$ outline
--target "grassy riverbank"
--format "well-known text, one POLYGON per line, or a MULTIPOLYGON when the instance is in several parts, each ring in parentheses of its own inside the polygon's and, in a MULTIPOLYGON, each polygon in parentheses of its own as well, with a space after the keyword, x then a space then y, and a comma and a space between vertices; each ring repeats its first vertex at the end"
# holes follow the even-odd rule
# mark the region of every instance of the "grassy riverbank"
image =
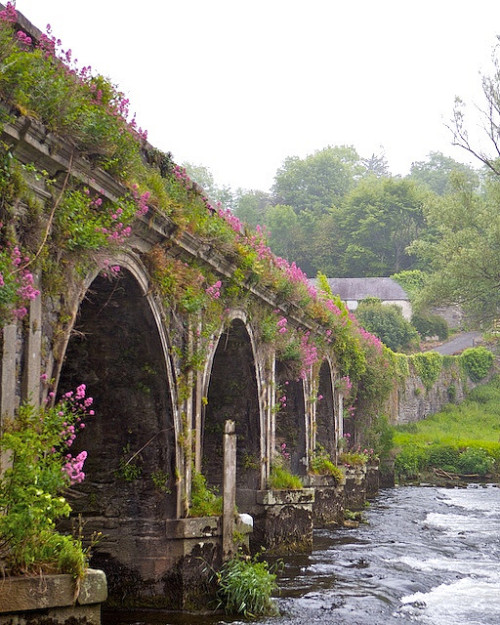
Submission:
POLYGON ((480 477, 500 475, 500 377, 496 376, 490 383, 476 387, 461 405, 448 404, 442 411, 419 422, 396 427, 394 432, 395 466, 396 477, 400 482, 427 479, 433 475, 442 476, 446 474, 461 475, 472 475, 480 477))

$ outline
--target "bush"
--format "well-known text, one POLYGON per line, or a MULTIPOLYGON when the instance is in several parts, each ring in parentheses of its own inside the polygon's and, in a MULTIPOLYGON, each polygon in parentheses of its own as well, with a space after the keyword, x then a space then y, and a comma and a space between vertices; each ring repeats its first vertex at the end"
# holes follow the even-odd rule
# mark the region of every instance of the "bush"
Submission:
POLYGON ((489 384, 477 386, 468 394, 467 399, 480 404, 485 404, 493 402, 500 404, 500 376, 495 376, 489 384))
POLYGON ((355 315, 363 327, 369 332, 376 336, 388 347, 394 351, 400 351, 409 348, 418 341, 418 334, 411 324, 403 317, 401 310, 397 305, 386 305, 376 298, 371 298, 362 301, 356 310, 355 315))
POLYGON ((458 449, 452 446, 435 444, 429 448, 426 463, 426 468, 440 468, 448 472, 452 472, 453 473, 457 471, 458 462, 460 454, 458 449))
POLYGON ((408 445, 396 456, 394 466, 396 475, 401 479, 415 479, 419 478, 421 470, 424 468, 427 459, 426 454, 426 450, 415 445, 408 445))
POLYGON ((219 607, 224 607, 226 614, 240 614, 247 618, 260 616, 277 614, 277 609, 271 598, 272 593, 277 590, 276 573, 270 569, 267 562, 255 559, 246 559, 238 555, 225 564, 217 575, 219 607))
POLYGON ((422 338, 426 338, 436 336, 441 340, 444 340, 448 338, 449 332, 448 326, 445 320, 438 315, 430 314, 421 314, 417 313, 412 316, 411 323, 422 338))
POLYGON ((479 448, 468 448, 459 456, 457 464, 458 472, 467 475, 477 475, 484 476, 492 470, 494 464, 494 460, 485 449, 479 448))
POLYGON ((189 511, 189 516, 193 517, 218 516, 222 514, 223 502, 221 496, 218 496, 214 489, 207 486, 206 479, 201 473, 194 471, 192 477, 191 504, 189 511))
POLYGON ((474 382, 478 382, 486 377, 492 367, 494 359, 492 352, 482 346, 479 347, 469 348, 464 351, 461 356, 461 363, 468 377, 474 382))
POLYGON ((438 378, 442 368, 443 360, 443 356, 437 352, 431 351, 422 353, 412 354, 409 358, 411 362, 412 362, 419 377, 427 390, 430 390, 438 378))
POLYGON ((334 477, 337 483, 341 483, 344 477, 343 472, 332 461, 328 453, 321 445, 317 445, 315 452, 311 456, 309 464, 309 469, 312 474, 317 475, 331 476, 334 477))
POLYGON ((57 522, 71 514, 71 507, 63 495, 69 486, 82 481, 85 476, 82 470, 87 453, 83 451, 75 457, 68 452, 79 428, 84 425, 81 421, 92 401, 91 397, 85 400, 85 386, 81 385, 74 396, 72 392, 67 393, 62 401, 52 407, 45 406, 38 408, 26 403, 20 406, 16 420, 8 424, 0 439, 0 452, 5 452, 11 459, 10 465, 0 476, 0 562, 4 574, 70 573, 76 578, 83 578, 87 565, 88 551, 83 548, 81 538, 62 534, 57 529, 57 522))

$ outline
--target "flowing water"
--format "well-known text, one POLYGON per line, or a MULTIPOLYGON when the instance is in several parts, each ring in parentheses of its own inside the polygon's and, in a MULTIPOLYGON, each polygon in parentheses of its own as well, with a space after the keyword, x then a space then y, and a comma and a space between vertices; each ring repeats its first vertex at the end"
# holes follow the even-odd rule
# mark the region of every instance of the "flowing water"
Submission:
MULTIPOLYGON (((408 623, 427 625, 498 625, 500 621, 500 488, 494 485, 471 485, 465 489, 447 489, 432 487, 406 487, 383 491, 365 514, 368 523, 356 529, 316 530, 314 549, 311 555, 286 558, 284 571, 280 578, 280 595, 278 599, 281 616, 253 621, 253 625, 305 625, 316 623, 331 625, 401 625, 408 623)), ((156 613, 154 619, 156 625, 211 625, 244 622, 221 617, 201 618, 156 613)), ((153 623, 153 615, 147 618, 142 617, 129 619, 128 623, 153 623)))

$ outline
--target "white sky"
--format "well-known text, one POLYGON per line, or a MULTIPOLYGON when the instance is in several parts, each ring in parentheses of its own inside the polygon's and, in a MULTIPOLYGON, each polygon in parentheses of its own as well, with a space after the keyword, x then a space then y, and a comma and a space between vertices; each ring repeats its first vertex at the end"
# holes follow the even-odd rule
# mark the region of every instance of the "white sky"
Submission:
POLYGON ((269 190, 277 169, 288 155, 304 156, 329 145, 353 145, 362 156, 385 153, 392 174, 407 174, 412 161, 423 160, 430 151, 441 151, 459 160, 468 161, 467 154, 451 146, 451 133, 444 126, 450 119, 456 94, 471 104, 481 104, 480 71, 491 73, 491 54, 500 30, 500 0, 83 0, 17 0, 17 9, 43 31, 49 22, 55 35, 61 39, 64 49, 71 48, 81 65, 91 65, 96 71, 112 79, 129 97, 139 125, 148 130, 150 143, 173 154, 176 162, 190 161, 210 168, 218 185, 269 190))

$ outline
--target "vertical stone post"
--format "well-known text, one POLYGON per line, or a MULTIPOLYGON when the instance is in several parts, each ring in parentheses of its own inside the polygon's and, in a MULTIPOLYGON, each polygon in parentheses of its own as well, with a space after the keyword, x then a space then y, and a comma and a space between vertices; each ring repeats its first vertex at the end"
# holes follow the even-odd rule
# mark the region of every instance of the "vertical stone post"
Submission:
POLYGON ((236 492, 236 441, 235 422, 230 420, 225 421, 223 448, 223 548, 223 560, 229 559, 234 552, 234 539, 236 492))
POLYGON ((12 417, 17 406, 16 393, 16 354, 17 332, 17 326, 15 323, 4 326, 2 330, 3 335, 1 360, 0 367, 1 376, 0 397, 0 419, 6 416, 12 417))
MULTIPOLYGON (((0 343, 2 349, 0 363, 0 436, 3 431, 3 422, 6 417, 13 417, 17 407, 16 388, 16 356, 17 334, 17 324, 8 324, 1 330, 3 339, 0 343)), ((10 466, 10 461, 11 457, 9 452, 0 452, 0 474, 10 466)))
MULTIPOLYGON (((40 385, 41 363, 42 316, 42 307, 41 296, 30 302, 29 311, 29 329, 27 335, 25 356, 26 360, 23 384, 23 399, 25 399, 35 406, 40 405, 40 385)), ((40 289, 40 282, 39 277, 35 275, 34 280, 34 285, 40 289)))

